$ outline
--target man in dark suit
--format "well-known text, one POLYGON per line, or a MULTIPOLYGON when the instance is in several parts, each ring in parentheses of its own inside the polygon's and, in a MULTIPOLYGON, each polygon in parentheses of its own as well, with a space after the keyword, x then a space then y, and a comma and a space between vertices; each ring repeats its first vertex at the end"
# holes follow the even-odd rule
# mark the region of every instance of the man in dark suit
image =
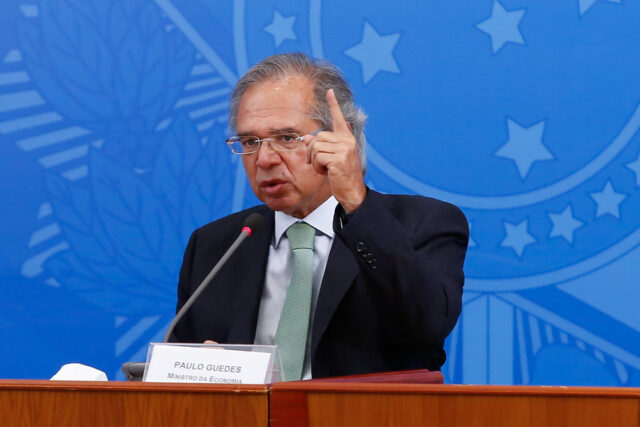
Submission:
POLYGON ((252 189, 264 204, 226 217, 195 230, 186 249, 178 290, 179 309, 236 237, 246 216, 255 211, 264 214, 266 225, 240 247, 176 328, 175 337, 183 342, 202 342, 279 344, 288 380, 420 368, 436 370, 445 362, 443 342, 459 317, 464 276, 462 270, 468 238, 468 227, 463 214, 450 204, 418 196, 384 195, 364 187, 364 114, 354 105, 350 89, 337 68, 325 62, 311 60, 301 53, 270 56, 247 72, 236 85, 231 98, 230 127, 238 134, 227 141, 233 152, 241 156, 252 189), (301 245, 310 258, 298 257, 298 239, 291 229, 310 230, 309 242, 301 245))

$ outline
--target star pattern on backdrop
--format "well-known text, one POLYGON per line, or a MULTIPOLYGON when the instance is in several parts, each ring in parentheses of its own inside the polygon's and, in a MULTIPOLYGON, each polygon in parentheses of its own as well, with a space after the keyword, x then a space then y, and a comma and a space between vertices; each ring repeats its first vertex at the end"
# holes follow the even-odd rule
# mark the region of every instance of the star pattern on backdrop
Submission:
MULTIPOLYGON (((579 6, 580 15, 582 16, 583 15, 595 5, 595 3, 599 1, 600 0, 578 0, 579 6)), ((615 3, 620 4, 622 0, 606 0, 610 3, 615 3)))
POLYGON ((502 6, 498 0, 494 0, 491 16, 487 19, 477 24, 476 27, 490 36, 492 47, 492 52, 495 54, 507 43, 525 44, 525 42, 521 32, 520 33, 519 25, 525 13, 526 9, 521 9, 508 11, 502 6))
POLYGON ((519 257, 521 257, 525 247, 530 244, 535 243, 536 239, 528 232, 528 220, 526 219, 518 224, 512 224, 508 222, 504 222, 506 236, 504 240, 502 241, 500 246, 505 247, 509 247, 513 249, 519 257))
POLYGON ((636 183, 637 186, 640 186, 640 154, 639 152, 638 157, 635 161, 626 164, 627 169, 628 168, 635 173, 636 183))
POLYGON ((596 218, 597 218, 608 214, 620 219, 619 207, 620 203, 627 197, 625 194, 616 192, 612 185, 611 181, 607 181, 603 189, 599 192, 590 193, 591 197, 597 204, 596 218))
POLYGON ((555 237, 559 236, 564 238, 568 243, 573 243, 574 232, 584 224, 583 222, 575 218, 573 214, 571 205, 569 205, 560 213, 555 213, 549 212, 549 217, 553 224, 553 227, 550 233, 550 237, 555 237))
POLYGON ((297 38, 293 28, 296 16, 290 16, 286 17, 282 15, 276 10, 274 14, 272 22, 263 29, 274 37, 275 46, 278 47, 286 40, 296 40, 297 38))
POLYGON ((367 21, 365 21, 361 42, 345 50, 345 54, 361 63, 362 69, 363 80, 366 85, 378 72, 385 71, 393 73, 399 73, 400 71, 397 63, 393 55, 393 51, 400 37, 400 33, 382 35, 376 31, 374 27, 367 21))
POLYGON ((507 117, 507 123, 509 138, 506 144, 496 151, 495 155, 513 160, 515 162, 521 178, 525 178, 534 162, 544 160, 551 160, 555 158, 548 149, 542 144, 542 138, 545 122, 541 121, 529 127, 524 127, 507 117))

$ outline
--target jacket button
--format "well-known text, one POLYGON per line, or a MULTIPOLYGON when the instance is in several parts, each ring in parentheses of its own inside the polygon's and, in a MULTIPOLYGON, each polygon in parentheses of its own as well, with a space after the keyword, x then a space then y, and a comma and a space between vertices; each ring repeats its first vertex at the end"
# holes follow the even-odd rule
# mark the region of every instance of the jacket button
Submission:
POLYGON ((356 251, 356 252, 361 253, 366 250, 367 250, 367 247, 364 242, 357 242, 355 247, 356 251))

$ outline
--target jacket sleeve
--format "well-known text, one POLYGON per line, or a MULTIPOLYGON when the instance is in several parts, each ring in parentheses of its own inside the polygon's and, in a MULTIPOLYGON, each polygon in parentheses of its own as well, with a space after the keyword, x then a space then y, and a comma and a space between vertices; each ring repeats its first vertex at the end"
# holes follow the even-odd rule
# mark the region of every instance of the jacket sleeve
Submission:
POLYGON ((461 310, 462 289, 464 281, 463 266, 469 235, 468 224, 463 213, 453 205, 433 199, 415 196, 388 196, 370 190, 361 206, 348 217, 341 216, 339 206, 334 227, 337 235, 353 252, 370 293, 378 303, 379 313, 395 321, 389 323, 395 329, 386 332, 401 340, 434 343, 442 342, 455 325, 461 310), (344 223, 339 224, 340 217, 344 223), (405 327, 398 328, 399 323, 405 327))

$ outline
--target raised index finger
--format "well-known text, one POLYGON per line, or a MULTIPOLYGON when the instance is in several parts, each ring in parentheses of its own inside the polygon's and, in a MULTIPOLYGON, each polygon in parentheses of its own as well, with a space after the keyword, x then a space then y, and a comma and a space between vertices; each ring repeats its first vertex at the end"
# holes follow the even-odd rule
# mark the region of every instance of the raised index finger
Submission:
POLYGON ((350 132, 349 127, 345 120, 339 105, 333 89, 329 89, 326 96, 327 102, 329 106, 332 119, 333 131, 336 132, 350 132))

